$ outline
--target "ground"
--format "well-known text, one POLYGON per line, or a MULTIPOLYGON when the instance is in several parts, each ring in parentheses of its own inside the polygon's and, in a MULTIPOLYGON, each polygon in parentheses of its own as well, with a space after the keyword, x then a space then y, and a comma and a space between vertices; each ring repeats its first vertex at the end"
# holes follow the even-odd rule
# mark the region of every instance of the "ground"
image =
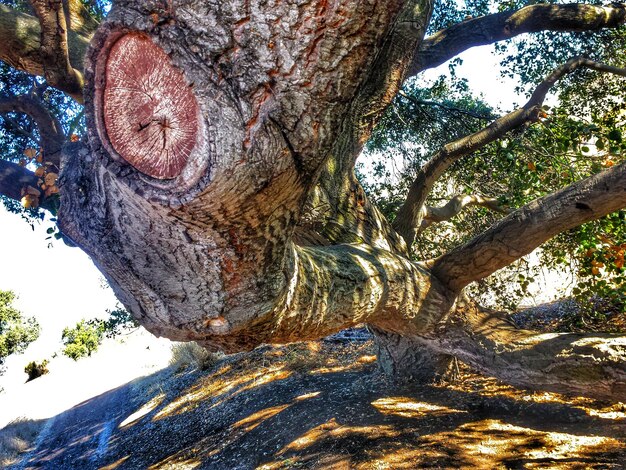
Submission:
POLYGON ((361 336, 348 341, 327 340, 280 346, 265 346, 238 356, 202 358, 203 369, 182 362, 97 396, 49 420, 19 468, 62 468, 257 469, 323 468, 346 469, 485 468, 622 468, 626 458, 626 405, 519 390, 478 375, 461 365, 458 379, 452 383, 401 389, 390 384, 377 370, 372 341, 361 336))

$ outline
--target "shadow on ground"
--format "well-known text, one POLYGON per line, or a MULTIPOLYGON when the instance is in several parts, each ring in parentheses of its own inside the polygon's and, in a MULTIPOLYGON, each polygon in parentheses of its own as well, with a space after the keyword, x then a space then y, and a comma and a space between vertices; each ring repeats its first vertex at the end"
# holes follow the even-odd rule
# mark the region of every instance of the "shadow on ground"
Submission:
POLYGON ((392 388, 377 371, 371 343, 333 344, 314 342, 281 347, 267 347, 220 361, 206 371, 169 369, 98 396, 55 418, 49 434, 29 456, 22 468, 77 468, 242 469, 333 468, 337 469, 494 468, 620 468, 626 460, 626 408, 621 404, 604 404, 581 398, 571 399, 555 394, 540 394, 515 389, 464 370, 459 381, 449 386, 426 386, 410 389, 392 388))

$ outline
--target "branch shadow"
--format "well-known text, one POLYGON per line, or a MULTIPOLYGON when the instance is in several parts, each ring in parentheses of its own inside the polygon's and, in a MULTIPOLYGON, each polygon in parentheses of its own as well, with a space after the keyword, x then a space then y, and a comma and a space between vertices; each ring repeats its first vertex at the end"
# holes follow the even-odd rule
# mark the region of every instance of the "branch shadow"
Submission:
POLYGON ((482 467, 525 468, 558 465, 583 468, 596 464, 615 469, 626 459, 626 420, 592 416, 582 407, 567 402, 526 400, 504 391, 495 393, 430 386, 393 389, 378 372, 367 345, 353 348, 352 360, 335 361, 323 350, 320 360, 303 365, 290 362, 290 347, 261 347, 248 355, 222 361, 206 372, 166 370, 130 383, 85 402, 55 418, 56 432, 46 439, 22 468, 189 468, 218 469, 339 468, 449 468, 482 467))

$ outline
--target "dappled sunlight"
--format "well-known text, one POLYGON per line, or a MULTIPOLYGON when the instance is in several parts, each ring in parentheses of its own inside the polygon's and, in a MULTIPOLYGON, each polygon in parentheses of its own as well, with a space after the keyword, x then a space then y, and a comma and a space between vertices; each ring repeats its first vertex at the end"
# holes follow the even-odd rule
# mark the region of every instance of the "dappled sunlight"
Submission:
POLYGON ((326 422, 309 430, 291 442, 278 452, 277 456, 290 451, 301 451, 318 443, 323 440, 331 440, 359 435, 368 438, 374 439, 382 437, 391 438, 398 436, 400 432, 392 426, 388 425, 374 425, 360 426, 342 425, 337 422, 336 418, 332 418, 326 422))
POLYGON ((621 402, 616 404, 599 409, 585 408, 586 413, 590 416, 597 417, 602 419, 611 420, 625 420, 625 426, 626 424, 626 404, 621 402))
POLYGON ((572 346, 583 347, 581 346, 593 347, 604 353, 608 353, 614 356, 619 359, 619 351, 626 349, 626 336, 621 336, 607 337, 609 336, 597 337, 591 336, 578 339, 572 343, 572 346))
POLYGON ((237 429, 239 428, 247 432, 252 430, 268 419, 276 415, 284 410, 291 405, 286 404, 264 409, 252 414, 249 416, 233 424, 232 428, 237 429))
POLYGON ((165 400, 166 396, 164 393, 160 393, 160 394, 153 398, 142 406, 140 409, 130 415, 121 422, 118 426, 120 428, 131 426, 138 422, 142 418, 148 414, 156 408, 165 400))
POLYGON ((119 459, 112 463, 105 466, 99 468, 99 470, 115 470, 119 468, 123 468, 123 464, 129 459, 129 456, 126 456, 119 459))
MULTIPOLYGON (((156 421, 171 416, 187 412, 193 410, 202 402, 209 399, 214 399, 234 390, 234 394, 238 394, 256 387, 261 386, 276 380, 282 380, 288 378, 292 373, 284 370, 284 365, 274 365, 266 369, 259 369, 231 377, 223 377, 211 382, 210 377, 203 380, 183 393, 177 398, 160 410, 152 419, 156 421)), ((211 406, 214 407, 219 406, 222 402, 218 401, 211 406)))
POLYGON ((319 391, 315 392, 305 394, 298 396, 293 400, 295 401, 301 401, 319 396, 322 393, 319 391))
POLYGON ((595 436, 582 436, 559 432, 546 432, 513 425, 497 420, 489 419, 462 425, 453 431, 427 435, 428 444, 447 442, 456 447, 456 453, 463 456, 464 460, 479 466, 487 465, 496 461, 505 461, 513 459, 517 461, 527 461, 547 459, 555 461, 576 458, 584 458, 586 454, 601 446, 620 446, 617 439, 595 436))
MULTIPOLYGON (((429 463, 447 457, 447 453, 443 450, 427 448, 419 448, 415 449, 409 448, 404 448, 397 450, 391 450, 381 457, 353 466, 357 470, 370 470, 374 469, 379 470, 415 470, 417 462, 429 463)), ((437 467, 433 465, 427 465, 430 466, 437 467)))
POLYGON ((147 466, 148 470, 155 470, 163 468, 174 468, 182 470, 190 470, 196 468, 202 464, 202 460, 191 458, 182 458, 177 454, 169 456, 169 457, 148 467, 147 466))
POLYGON ((394 415, 409 418, 417 418, 426 415, 438 415, 450 413, 466 413, 466 411, 459 410, 424 402, 419 402, 406 397, 385 397, 377 400, 371 403, 377 410, 386 415, 394 415))
POLYGON ((335 365, 338 361, 332 358, 327 361, 325 366, 314 369, 309 372, 311 374, 320 374, 337 373, 353 371, 362 369, 364 365, 370 364, 376 362, 376 356, 372 355, 365 355, 359 357, 353 362, 347 364, 335 365))

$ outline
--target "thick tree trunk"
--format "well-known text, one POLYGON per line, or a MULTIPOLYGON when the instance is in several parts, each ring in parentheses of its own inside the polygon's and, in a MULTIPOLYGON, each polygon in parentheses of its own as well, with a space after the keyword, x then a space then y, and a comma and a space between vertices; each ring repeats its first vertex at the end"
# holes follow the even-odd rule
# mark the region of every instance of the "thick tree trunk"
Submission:
MULTIPOLYGON (((302 248, 292 244, 293 231, 301 216, 301 209, 337 140, 354 135, 361 144, 366 137, 361 117, 370 109, 379 114, 404 79, 401 64, 381 70, 375 67, 378 53, 401 50, 403 23, 395 21, 416 10, 413 2, 328 2, 321 0, 301 5, 278 1, 252 5, 229 2, 215 8, 203 2, 178 2, 175 8, 143 9, 132 2, 119 2, 94 37, 86 66, 89 148, 77 145, 67 149, 62 172, 62 210, 58 217, 63 231, 89 253, 107 277, 121 299, 150 331, 176 339, 192 339, 234 351, 262 343, 319 337, 365 320, 402 330, 423 302, 432 313, 455 300, 419 266, 386 250, 372 247, 368 238, 360 244, 302 248)), ((351 144, 343 159, 354 160, 361 146, 351 144)), ((429 321, 418 318, 413 329, 420 332, 429 321)), ((405 67, 413 55, 402 51, 405 67)))
MULTIPOLYGON (((192 340, 228 351, 248 349, 265 342, 284 342, 318 338, 359 323, 369 323, 377 333, 383 366, 417 380, 433 380, 449 362, 449 352, 505 379, 511 378, 501 370, 523 356, 513 352, 501 360, 490 360, 501 343, 481 341, 479 325, 468 321, 461 326, 449 315, 459 292, 444 284, 426 266, 409 260, 406 245, 370 203, 352 173, 356 157, 381 113, 404 80, 433 5, 427 0, 377 2, 373 0, 230 2, 180 1, 118 2, 93 38, 85 66, 88 143, 76 143, 64 148, 60 183, 62 203, 58 218, 62 231, 89 254, 108 279, 118 297, 150 332, 177 340, 192 340), (319 232, 302 247, 296 243, 317 200, 330 206, 321 219, 311 218, 319 232)), ((520 386, 536 381, 554 388, 543 369, 549 348, 534 361, 522 361, 527 367, 540 369, 512 381, 520 386)), ((622 388, 623 376, 614 362, 604 361, 588 379, 605 372, 622 388)), ((571 388, 582 391, 583 376, 571 388)), ((608 388, 600 386, 598 396, 608 396, 608 388)))

